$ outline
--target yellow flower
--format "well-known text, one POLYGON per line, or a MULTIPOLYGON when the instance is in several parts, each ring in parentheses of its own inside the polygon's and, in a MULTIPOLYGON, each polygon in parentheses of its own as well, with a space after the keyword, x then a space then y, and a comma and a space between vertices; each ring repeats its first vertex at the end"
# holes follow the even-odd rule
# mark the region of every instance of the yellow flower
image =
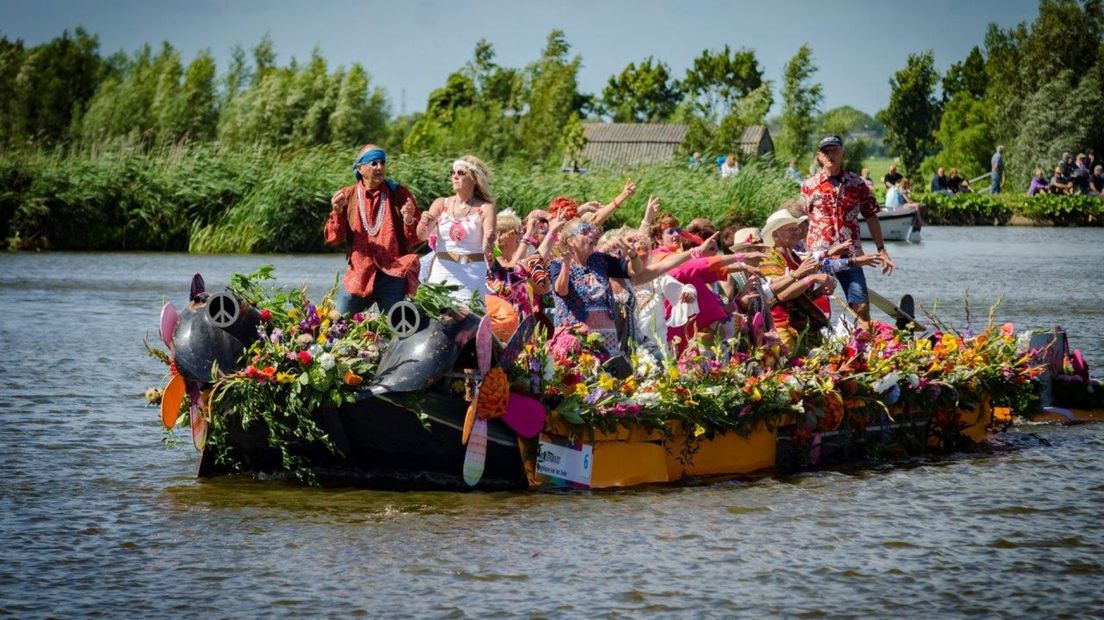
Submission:
POLYGON ((317 341, 318 343, 323 344, 327 341, 327 334, 324 332, 318 334, 317 341))
POLYGON ((613 390, 615 386, 614 378, 610 375, 605 373, 601 373, 599 377, 598 385, 602 389, 608 392, 613 390))
POLYGON ((680 374, 677 368, 672 366, 667 369, 667 375, 670 380, 673 381, 677 380, 679 378, 680 374))
POLYGON ((299 310, 295 308, 293 308, 288 311, 287 315, 289 319, 297 319, 301 317, 301 314, 299 310))
POLYGON ((695 437, 698 437, 705 434, 706 430, 703 426, 695 424, 695 429, 694 431, 695 437))
POLYGON ((942 336, 941 343, 947 351, 953 351, 957 350, 958 346, 958 341, 954 334, 946 333, 942 336))
POLYGON ((575 393, 579 396, 585 398, 589 394, 586 384, 581 382, 576 384, 575 393))
POLYGON ((323 319, 321 323, 321 330, 325 331, 328 330, 331 324, 331 321, 327 318, 328 319, 323 319))
POLYGON ((751 391, 750 399, 752 402, 756 402, 762 400, 762 395, 758 387, 756 387, 751 391))
POLYGON ((943 371, 943 367, 939 364, 937 363, 933 363, 929 369, 930 374, 931 373, 939 373, 943 371))
POLYGON ((921 339, 916 342, 916 347, 918 351, 929 351, 931 348, 931 341, 927 339, 921 339))
POLYGON ((276 381, 280 383, 291 383, 297 380, 297 376, 290 373, 278 372, 276 375, 276 381))

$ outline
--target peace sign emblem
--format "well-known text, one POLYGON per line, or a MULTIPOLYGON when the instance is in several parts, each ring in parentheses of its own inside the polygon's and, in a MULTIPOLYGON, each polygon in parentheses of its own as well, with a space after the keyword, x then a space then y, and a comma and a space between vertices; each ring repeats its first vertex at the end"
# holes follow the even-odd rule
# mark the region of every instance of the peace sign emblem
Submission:
POLYGON ((219 328, 225 328, 231 326, 238 318, 240 310, 239 304, 236 298, 229 293, 221 292, 210 297, 207 306, 207 315, 210 323, 219 328))
POLYGON ((404 300, 396 303, 392 306, 387 315, 388 325, 398 338, 402 339, 413 335, 418 329, 420 322, 420 311, 414 303, 404 300))

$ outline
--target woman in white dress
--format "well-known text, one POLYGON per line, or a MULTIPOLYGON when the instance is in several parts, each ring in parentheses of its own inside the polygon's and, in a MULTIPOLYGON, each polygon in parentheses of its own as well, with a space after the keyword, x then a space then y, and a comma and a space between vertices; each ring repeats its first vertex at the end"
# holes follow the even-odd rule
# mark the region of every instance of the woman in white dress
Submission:
POLYGON ((458 285, 460 289, 452 293, 454 301, 460 306, 470 306, 474 296, 482 298, 485 293, 485 278, 488 267, 494 259, 493 253, 496 225, 495 208, 488 187, 489 175, 486 164, 474 156, 467 155, 453 162, 451 178, 454 195, 436 199, 420 220, 417 230, 419 238, 424 240, 436 234, 435 253, 429 269, 428 282, 458 285))

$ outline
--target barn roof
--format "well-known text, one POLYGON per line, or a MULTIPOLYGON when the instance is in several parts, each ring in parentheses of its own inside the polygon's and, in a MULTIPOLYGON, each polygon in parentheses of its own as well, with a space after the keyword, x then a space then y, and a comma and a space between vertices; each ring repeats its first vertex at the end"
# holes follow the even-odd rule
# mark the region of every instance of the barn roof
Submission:
POLYGON ((581 156, 593 165, 660 162, 672 159, 677 149, 685 139, 688 129, 685 125, 649 123, 583 123, 584 136, 587 142, 581 156))

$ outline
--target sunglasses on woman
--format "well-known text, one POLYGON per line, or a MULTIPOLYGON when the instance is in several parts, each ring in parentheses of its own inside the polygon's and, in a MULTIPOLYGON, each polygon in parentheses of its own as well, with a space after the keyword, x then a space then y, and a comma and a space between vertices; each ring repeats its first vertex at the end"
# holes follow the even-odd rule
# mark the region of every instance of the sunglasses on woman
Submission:
POLYGON ((669 234, 674 235, 681 235, 682 231, 680 228, 674 227, 664 229, 663 234, 665 235, 669 234))
POLYGON ((466 175, 466 171, 461 169, 455 169, 451 171, 451 176, 455 177, 460 176, 458 177, 462 177, 466 175))

